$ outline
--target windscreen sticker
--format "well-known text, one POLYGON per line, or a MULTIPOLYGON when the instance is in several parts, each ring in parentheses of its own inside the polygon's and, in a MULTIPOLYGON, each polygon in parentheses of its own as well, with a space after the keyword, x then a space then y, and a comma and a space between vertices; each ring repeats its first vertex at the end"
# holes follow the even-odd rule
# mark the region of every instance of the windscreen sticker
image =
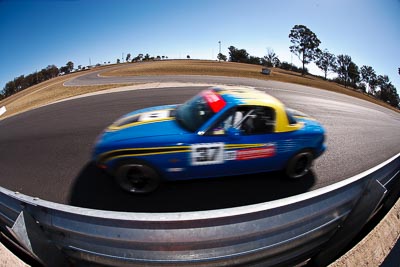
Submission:
POLYGON ((223 109, 225 107, 226 103, 224 99, 219 95, 210 90, 206 90, 202 92, 202 94, 204 98, 214 113, 216 113, 223 109))
POLYGON ((198 165, 205 165, 220 164, 224 163, 224 143, 220 142, 222 143, 209 143, 193 144, 191 147, 191 164, 195 166, 198 165))

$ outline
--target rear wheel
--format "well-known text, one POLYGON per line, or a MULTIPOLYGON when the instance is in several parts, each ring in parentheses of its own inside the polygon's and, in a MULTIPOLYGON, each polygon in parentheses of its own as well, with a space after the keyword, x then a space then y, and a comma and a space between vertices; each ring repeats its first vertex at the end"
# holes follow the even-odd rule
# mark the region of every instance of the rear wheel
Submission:
POLYGON ((298 179, 303 177, 310 171, 314 157, 312 151, 308 150, 304 150, 302 151, 301 151, 295 155, 289 160, 285 170, 287 177, 291 179, 298 179))
POLYGON ((124 163, 119 166, 116 171, 115 176, 116 181, 122 189, 131 193, 148 193, 156 190, 160 183, 160 177, 158 173, 155 169, 144 163, 127 162, 129 163, 124 163))

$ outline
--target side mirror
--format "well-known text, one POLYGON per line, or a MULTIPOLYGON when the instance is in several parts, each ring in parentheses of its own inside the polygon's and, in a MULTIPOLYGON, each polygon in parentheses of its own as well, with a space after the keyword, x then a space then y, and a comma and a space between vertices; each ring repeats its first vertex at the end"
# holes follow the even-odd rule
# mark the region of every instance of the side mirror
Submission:
POLYGON ((235 138, 236 139, 240 137, 241 133, 239 129, 232 127, 230 127, 227 131, 228 136, 232 138, 235 138))

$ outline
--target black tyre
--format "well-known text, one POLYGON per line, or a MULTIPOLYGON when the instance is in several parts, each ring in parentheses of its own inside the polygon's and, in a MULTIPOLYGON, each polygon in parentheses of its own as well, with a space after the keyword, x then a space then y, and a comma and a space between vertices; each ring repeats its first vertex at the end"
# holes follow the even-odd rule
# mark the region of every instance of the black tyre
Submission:
POLYGON ((287 177, 291 179, 298 179, 303 177, 310 171, 313 161, 314 157, 312 152, 308 150, 305 150, 301 151, 295 155, 289 160, 285 170, 287 177))
POLYGON ((117 169, 115 175, 115 179, 116 181, 122 189, 131 193, 149 193, 156 190, 160 183, 160 177, 157 171, 153 168, 143 163, 122 163, 117 169))

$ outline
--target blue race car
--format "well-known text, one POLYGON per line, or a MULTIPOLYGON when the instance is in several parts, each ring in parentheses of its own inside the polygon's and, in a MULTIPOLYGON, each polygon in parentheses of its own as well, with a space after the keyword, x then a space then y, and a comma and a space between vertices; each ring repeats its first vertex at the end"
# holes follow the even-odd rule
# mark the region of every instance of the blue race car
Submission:
POLYGON ((297 179, 306 175, 310 169, 313 161, 325 151, 325 131, 318 122, 297 111, 288 109, 277 99, 261 91, 247 88, 228 89, 224 88, 211 88, 201 92, 183 104, 153 107, 132 112, 118 119, 98 137, 93 154, 93 159, 100 168, 107 170, 124 190, 134 193, 147 193, 156 189, 162 180, 182 180, 198 178, 226 176, 283 170, 290 179, 297 179))

